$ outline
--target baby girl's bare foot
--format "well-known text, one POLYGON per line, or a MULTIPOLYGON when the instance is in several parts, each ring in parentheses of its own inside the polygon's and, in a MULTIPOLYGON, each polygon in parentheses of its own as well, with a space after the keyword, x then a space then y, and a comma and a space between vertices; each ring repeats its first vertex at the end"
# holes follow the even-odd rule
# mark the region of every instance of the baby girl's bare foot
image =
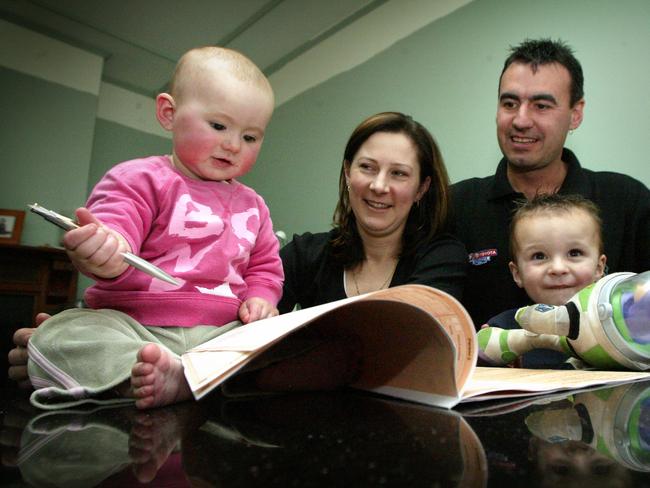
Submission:
POLYGON ((132 367, 131 384, 133 396, 136 400, 136 407, 142 409, 153 408, 183 401, 191 397, 191 392, 184 376, 181 361, 166 350, 150 342, 139 350, 137 357, 138 362, 132 367))

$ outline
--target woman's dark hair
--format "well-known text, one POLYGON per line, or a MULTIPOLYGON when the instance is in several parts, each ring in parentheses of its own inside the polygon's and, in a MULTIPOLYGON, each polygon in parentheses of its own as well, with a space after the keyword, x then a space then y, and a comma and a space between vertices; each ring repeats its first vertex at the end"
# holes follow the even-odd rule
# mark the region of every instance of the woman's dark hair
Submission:
POLYGON ((402 238, 401 257, 413 254, 420 243, 431 239, 445 228, 449 207, 449 178, 439 149, 433 137, 427 129, 409 116, 398 112, 383 112, 369 117, 359 124, 352 133, 345 148, 339 183, 339 198, 333 217, 334 228, 338 231, 331 242, 334 256, 346 267, 354 266, 365 259, 364 249, 350 204, 345 173, 362 145, 374 134, 382 132, 403 134, 410 139, 415 147, 420 171, 420 184, 430 177, 431 182, 428 190, 417 203, 412 206, 407 221, 402 238))

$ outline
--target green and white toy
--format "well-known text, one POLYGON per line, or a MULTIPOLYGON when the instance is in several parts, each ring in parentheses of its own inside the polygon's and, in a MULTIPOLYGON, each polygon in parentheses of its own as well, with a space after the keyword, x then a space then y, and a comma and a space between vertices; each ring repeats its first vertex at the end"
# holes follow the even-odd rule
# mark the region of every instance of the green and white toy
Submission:
POLYGON ((485 327, 478 334, 479 356, 494 365, 506 365, 533 349, 545 348, 560 351, 580 360, 589 366, 601 369, 621 369, 644 370, 650 369, 650 271, 638 274, 626 272, 608 275, 574 295, 569 302, 561 306, 537 304, 521 308, 516 312, 516 320, 522 329, 505 330, 497 327, 485 327))

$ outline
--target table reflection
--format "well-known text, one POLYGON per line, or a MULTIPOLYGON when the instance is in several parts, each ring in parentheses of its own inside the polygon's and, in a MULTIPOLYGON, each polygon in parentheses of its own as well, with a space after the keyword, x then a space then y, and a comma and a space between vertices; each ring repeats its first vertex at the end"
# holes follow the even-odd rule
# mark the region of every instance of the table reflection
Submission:
POLYGON ((531 454, 536 460, 539 471, 548 473, 549 483, 554 484, 564 478, 582 479, 593 487, 599 480, 602 486, 625 486, 629 478, 628 470, 650 472, 650 387, 644 384, 633 384, 620 387, 575 394, 563 405, 530 414, 526 419, 526 425, 534 436, 531 440, 531 454))
POLYGON ((182 467, 182 455, 180 443, 184 429, 190 427, 195 418, 193 405, 187 404, 146 412, 138 411, 131 407, 118 407, 81 410, 55 411, 36 415, 24 426, 20 439, 18 455, 15 460, 23 479, 32 486, 88 487, 93 486, 134 486, 155 481, 156 485, 177 486, 190 486, 182 467))
POLYGON ((458 413, 350 391, 258 397, 229 398, 213 395, 199 403, 192 402, 143 412, 130 407, 45 412, 33 409, 24 398, 13 398, 4 412, 2 437, 3 481, 14 478, 34 486, 206 486, 433 486, 456 487, 511 486, 650 486, 650 383, 633 383, 616 387, 534 399, 464 405, 458 413))
POLYGON ((262 486, 364 486, 377 484, 391 486, 402 484, 408 486, 485 486, 487 479, 487 463, 480 441, 462 417, 454 412, 352 393, 346 394, 293 395, 243 401, 224 401, 219 418, 211 418, 184 442, 184 459, 187 472, 193 479, 200 479, 209 485, 262 486))
POLYGON ((128 407, 40 413, 29 420, 22 431, 16 463, 24 481, 34 486, 124 486, 151 482, 155 485, 190 486, 211 486, 336 485, 361 486, 370 484, 426 486, 485 486, 487 481, 487 462, 480 441, 462 417, 454 412, 348 392, 212 400, 198 404, 190 403, 143 412, 128 407))
MULTIPOLYGON (((650 468, 650 383, 643 382, 577 392, 555 399, 548 397, 532 400, 468 407, 465 413, 482 438, 489 438, 488 457, 491 470, 491 480, 499 477, 502 482, 513 483, 517 480, 534 480, 534 486, 601 486, 616 487, 648 485, 650 468), (486 431, 514 421, 519 423, 521 436, 511 440, 500 438, 510 444, 508 450, 494 444, 496 436, 486 431)), ((514 433, 511 427, 505 432, 514 433)))

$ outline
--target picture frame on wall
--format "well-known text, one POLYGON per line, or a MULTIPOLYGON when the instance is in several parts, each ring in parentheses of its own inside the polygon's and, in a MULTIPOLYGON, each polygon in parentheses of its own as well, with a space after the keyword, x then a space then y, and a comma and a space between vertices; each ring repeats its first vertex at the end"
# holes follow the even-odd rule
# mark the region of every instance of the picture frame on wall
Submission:
POLYGON ((25 212, 20 210, 0 209, 0 244, 19 244, 22 231, 25 214, 25 212))

